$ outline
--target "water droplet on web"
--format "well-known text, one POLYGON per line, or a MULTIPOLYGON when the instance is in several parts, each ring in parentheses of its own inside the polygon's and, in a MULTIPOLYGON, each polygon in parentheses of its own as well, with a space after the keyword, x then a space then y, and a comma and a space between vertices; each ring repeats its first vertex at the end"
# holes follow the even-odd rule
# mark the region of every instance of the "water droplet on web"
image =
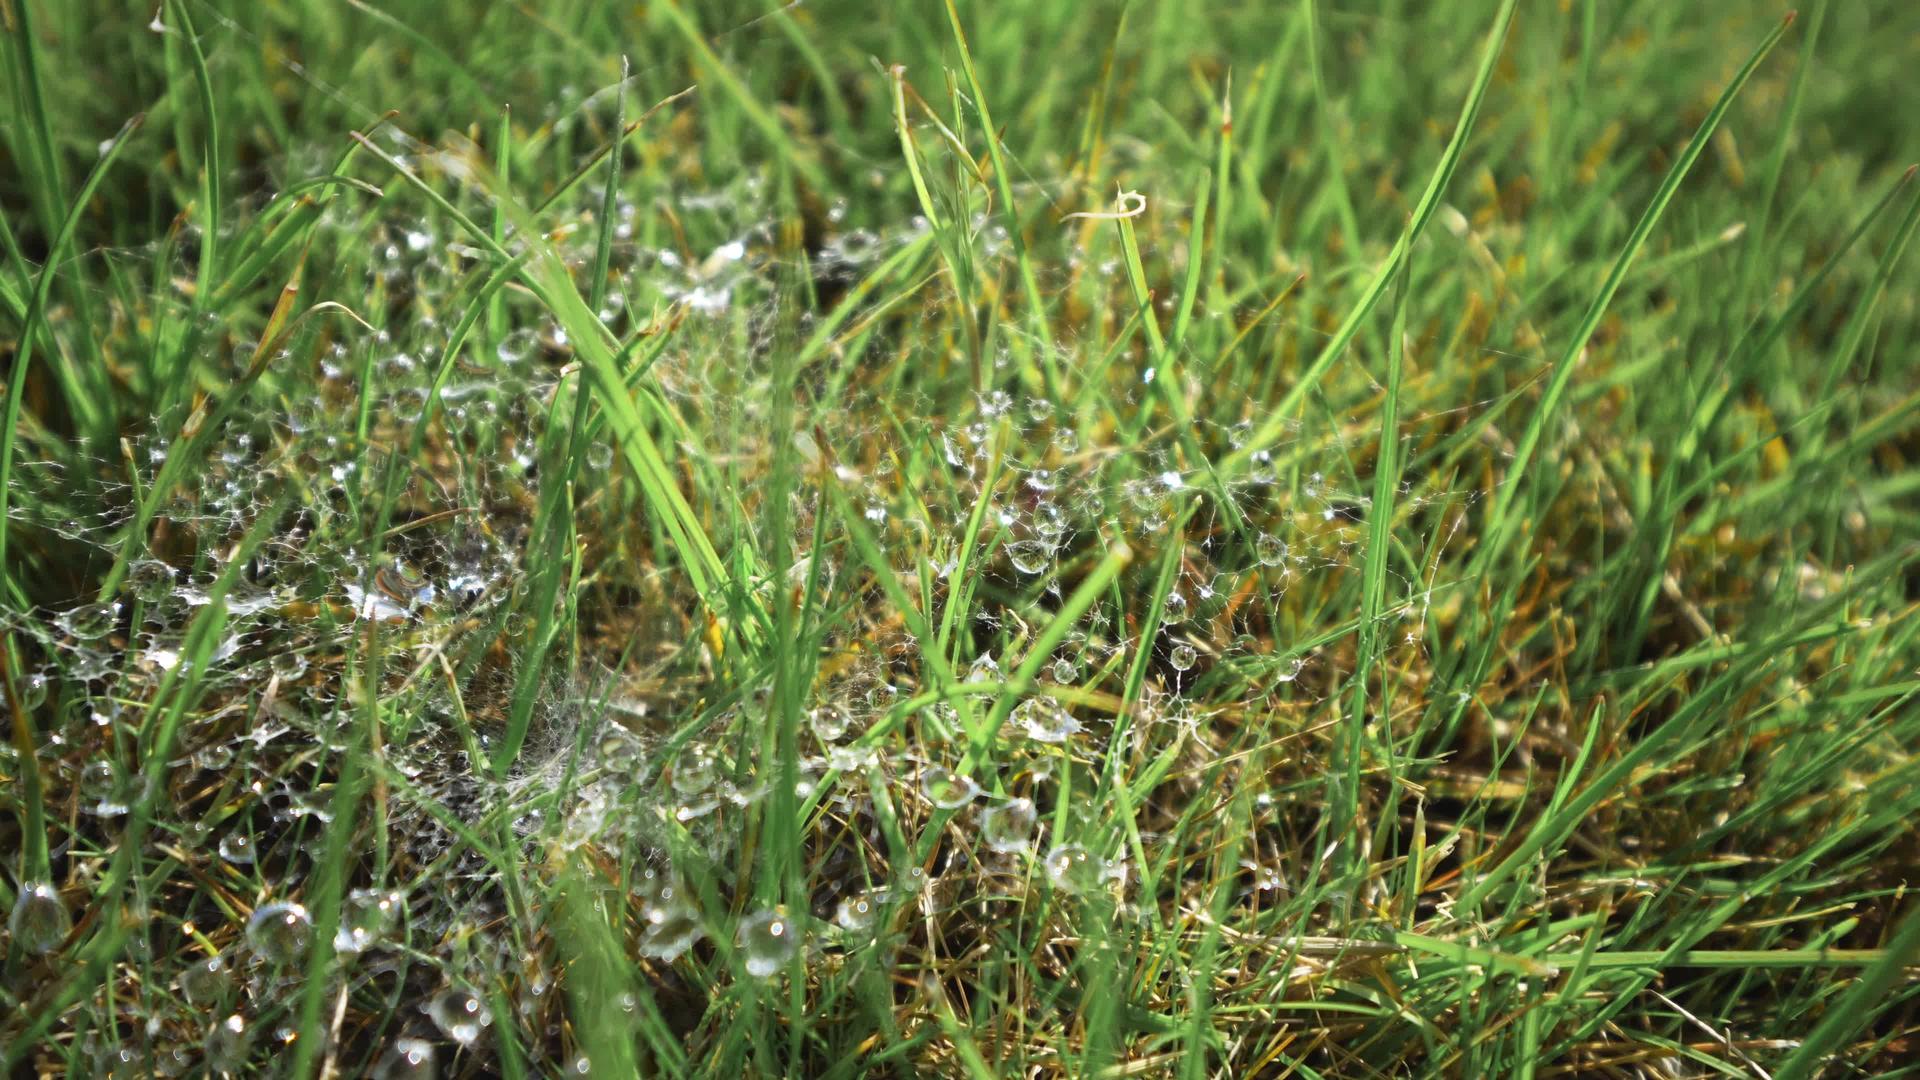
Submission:
POLYGON ((145 1055, 133 1044, 105 1048, 94 1057, 95 1076, 110 1077, 114 1080, 135 1080, 140 1077, 145 1055))
POLYGON ((927 889, 931 880, 925 869, 918 865, 910 865, 899 874, 897 883, 903 893, 910 896, 919 895, 927 889))
POLYGON ((242 1071, 251 1048, 251 1036, 244 1018, 236 1012, 213 1025, 206 1040, 205 1051, 207 1062, 212 1069, 229 1072, 242 1071))
POLYGON ((192 961, 179 975, 179 984, 182 995, 192 1004, 210 1004, 220 999, 227 991, 231 983, 229 968, 224 958, 218 955, 192 961))
POLYGON ((173 1078, 187 1075, 195 1062, 194 1056, 186 1046, 175 1045, 158 1049, 154 1056, 154 1070, 159 1076, 173 1078))
POLYGON ((740 922, 737 932, 737 941, 742 953, 744 966, 748 974, 758 978, 767 978, 783 968, 797 955, 800 945, 800 930, 781 907, 750 914, 740 922))
POLYGON ((334 939, 334 948, 338 954, 357 955, 380 943, 398 921, 404 900, 399 892, 390 890, 356 889, 348 897, 343 907, 339 926, 334 939))
POLYGON ((57 624, 77 641, 84 643, 97 641, 111 634, 118 624, 122 606, 116 602, 102 605, 87 604, 64 612, 56 617, 57 624))
POLYGON ((1169 664, 1176 672, 1185 672, 1192 668, 1197 660, 1197 650, 1191 645, 1183 642, 1174 646, 1169 653, 1169 664))
POLYGON ((1277 865, 1260 863, 1253 860, 1241 860, 1241 867, 1251 872, 1253 879, 1253 886, 1256 891, 1267 892, 1290 891, 1283 874, 1277 865))
POLYGON ((936 767, 925 770, 921 778, 921 791, 930 803, 939 809, 948 810, 958 809, 972 801, 980 794, 981 789, 972 778, 943 767, 936 767))
POLYGON ((246 933, 249 944, 269 964, 282 965, 296 961, 305 950, 311 936, 311 917, 302 904, 287 902, 271 902, 256 909, 249 921, 246 933))
POLYGON ((873 259, 878 252, 881 245, 880 237, 871 231, 855 229, 835 239, 831 245, 841 260, 851 264, 863 264, 873 259))
POLYGON ((1055 682, 1063 684, 1070 684, 1078 680, 1079 674, 1079 667, 1071 658, 1061 657, 1053 662, 1050 669, 1051 675, 1055 682))
POLYGON ((255 850, 251 837, 243 832, 235 831, 223 836, 218 843, 218 853, 224 860, 237 865, 251 865, 255 860, 255 850))
POLYGON ((1081 894, 1095 892, 1103 886, 1108 876, 1109 869, 1105 861, 1079 844, 1063 844, 1052 849, 1047 856, 1044 865, 1048 879, 1054 887, 1070 893, 1081 894))
POLYGON ((717 777, 717 764, 713 754, 701 747, 687 747, 675 759, 671 775, 671 783, 675 791, 684 796, 692 796, 704 793, 711 789, 717 777))
POLYGON ((478 1041, 484 1029, 492 1023, 493 1015, 485 1000, 477 993, 467 987, 449 987, 435 996, 428 1005, 427 1011, 431 1020, 447 1037, 464 1046, 471 1047, 478 1041))
POLYGON ((612 465, 613 459, 613 447, 608 443, 601 440, 588 444, 585 455, 587 463, 592 469, 604 471, 612 465))
POLYGON ((539 341, 536 332, 530 328, 523 327, 509 332, 496 347, 496 355, 503 364, 512 366, 524 360, 532 354, 539 341))
POLYGON ((39 708, 46 702, 49 682, 45 674, 36 671, 22 680, 19 690, 20 706, 29 711, 39 708))
POLYGON ((844 736, 851 726, 852 717, 847 710, 829 702, 813 709, 809 712, 809 724, 816 737, 824 744, 834 743, 844 736))
POLYGON ((1262 532, 1256 540, 1256 554, 1261 564, 1268 567, 1278 567, 1287 560, 1289 553, 1288 545, 1276 535, 1262 532))
POLYGON ((164 601, 172 591, 175 581, 175 575, 172 567, 166 563, 155 559, 141 559, 132 563, 128 571, 128 585, 136 599, 148 605, 164 601))
POLYGON ((642 931, 639 950, 643 955, 671 963, 705 934, 696 911, 690 905, 670 900, 662 903, 647 905, 643 911, 644 927, 642 931))
MULTIPOLYGON (((431 396, 429 390, 423 387, 410 387, 395 393, 388 398, 388 412, 394 420, 404 424, 414 424, 425 413, 431 396)), ((345 467, 348 475, 357 470, 357 463, 349 463, 345 467)))
POLYGON ((1067 514, 1052 502, 1041 502, 1033 507, 1032 524, 1035 535, 1050 545, 1057 547, 1065 537, 1070 526, 1067 514))
POLYGON ((826 757, 828 768, 841 773, 855 772, 866 768, 878 761, 878 751, 877 747, 852 745, 831 747, 826 757))
POLYGON ((44 955, 61 946, 71 928, 71 917, 57 890, 46 882, 32 882, 21 886, 8 922, 9 933, 14 944, 24 952, 33 955, 44 955))
POLYGON ((289 815, 296 818, 311 818, 323 825, 331 823, 333 817, 331 793, 326 791, 306 790, 294 790, 291 794, 291 805, 288 811, 289 815))
POLYGON ((433 1044, 425 1040, 414 1038, 401 1038, 396 1041, 377 1063, 373 1074, 376 1080, 433 1080, 436 1074, 434 1061, 435 1053, 433 1044))
POLYGON ((1030 846, 1037 823, 1037 811, 1031 800, 1021 797, 982 810, 980 817, 980 832, 982 841, 994 852, 1008 854, 1025 850, 1030 846))
POLYGON ((1040 574, 1047 569, 1052 553, 1051 547, 1041 540, 1022 540, 1013 542, 1007 546, 1010 561, 1015 568, 1022 573, 1030 575, 1040 574))
POLYGON ((886 890, 875 889, 843 898, 837 904, 834 917, 835 924, 847 931, 857 933, 870 930, 886 900, 886 890))
POLYGON ((1186 618, 1188 610, 1188 600, 1179 590, 1174 590, 1168 594, 1164 605, 1163 616, 1164 621, 1171 624, 1181 622, 1186 618))
POLYGON ((1014 709, 1010 719, 1022 729, 1028 737, 1037 741, 1052 744, 1064 743, 1081 730, 1081 725, 1066 710, 1050 698, 1037 697, 1027 699, 1014 709))
POLYGON ((125 815, 129 808, 121 793, 118 772, 113 762, 106 759, 96 759, 83 767, 79 780, 79 787, 82 795, 93 803, 91 809, 94 814, 104 817, 113 817, 125 815))
POLYGON ((643 908, 671 900, 676 892, 678 885, 670 870, 661 869, 647 864, 638 871, 633 880, 632 892, 643 908))

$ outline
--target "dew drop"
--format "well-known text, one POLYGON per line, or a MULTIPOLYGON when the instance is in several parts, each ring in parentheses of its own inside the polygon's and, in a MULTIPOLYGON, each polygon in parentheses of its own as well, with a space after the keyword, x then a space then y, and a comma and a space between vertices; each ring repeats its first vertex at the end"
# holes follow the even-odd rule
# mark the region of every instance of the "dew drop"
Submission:
POLYGON ((434 1058, 435 1053, 433 1044, 423 1039, 411 1038, 402 1038, 397 1040, 376 1065, 373 1075, 376 1080, 433 1080, 436 1074, 434 1058))
POLYGON ((218 955, 201 959, 196 959, 185 968, 179 977, 179 986, 182 994, 189 1003, 200 1005, 210 1004, 218 1000, 228 989, 231 981, 229 969, 224 958, 218 955))
POLYGON ((237 865, 249 865, 255 862, 255 850, 252 839, 248 834, 236 831, 223 836, 218 843, 218 852, 223 859, 237 865))
POLYGON ((250 919, 246 930, 248 942, 259 955, 271 964, 282 965, 294 962, 307 947, 311 934, 311 917, 302 904, 287 902, 273 902, 258 907, 250 919))
POLYGON ((1163 617, 1166 622, 1170 624, 1182 622, 1186 618, 1188 609, 1188 601, 1184 594, 1176 589, 1168 594, 1165 601, 1163 617))
POLYGON ((1052 548, 1042 540, 1022 540, 1011 543, 1007 547, 1010 562, 1019 572, 1030 575, 1038 575, 1046 570, 1052 554, 1052 548))
POLYGON ((744 965, 748 974, 757 978, 767 978, 788 964, 798 953, 800 931, 782 908, 777 907, 750 915, 740 922, 737 932, 737 941, 742 953, 744 965))
POLYGON ((386 937, 398 920, 404 900, 398 891, 356 888, 348 897, 342 910, 340 923, 334 939, 335 952, 344 955, 357 955, 378 944, 386 937))
POLYGON ((1287 560, 1289 553, 1289 546, 1277 536, 1267 533, 1261 533, 1256 540, 1256 553, 1261 565, 1269 567, 1278 567, 1287 560))
POLYGON ((113 762, 107 759, 96 759, 83 767, 79 779, 79 788, 82 795, 93 803, 92 812, 102 817, 116 817, 126 814, 129 809, 121 793, 118 772, 113 762))
POLYGON ((852 717, 847 710, 837 705, 828 703, 815 708, 809 712, 809 724, 816 737, 824 744, 830 744, 836 742, 846 734, 851 725, 852 717))
POLYGON ((977 797, 981 790, 972 778, 943 767, 934 767, 925 771, 921 778, 921 792, 938 809, 951 810, 965 806, 977 797))
POLYGON ((236 1013, 214 1024, 206 1040, 205 1051, 207 1062, 211 1069, 224 1072, 237 1072, 242 1071, 251 1048, 251 1035, 243 1017, 236 1013))
POLYGON ((931 880, 925 869, 918 865, 910 865, 898 877, 899 888, 907 895, 918 895, 923 892, 929 887, 931 880))
POLYGON ((18 894, 8 922, 9 933, 15 945, 29 955, 44 955, 56 949, 63 943, 71 928, 70 915, 58 892, 47 882, 35 882, 23 885, 18 894))
POLYGON ((1051 744, 1064 743, 1081 730, 1081 725, 1063 708, 1051 699, 1038 697, 1028 699, 1015 708, 1010 718, 1030 739, 1051 744))
POLYGON ((681 752, 674 762, 670 780, 675 791, 684 796, 694 796, 708 791, 714 784, 717 774, 717 767, 713 754, 697 747, 690 747, 681 752))
POLYGON ((532 354, 537 344, 538 338, 534 330, 524 327, 508 333, 496 347, 496 354, 502 363, 511 366, 525 359, 532 354))
POLYGON ((35 672, 22 681, 19 691, 19 705, 24 709, 30 711, 38 708, 46 702, 49 682, 45 674, 35 672))
POLYGON ((1197 650, 1191 645, 1183 642, 1174 646, 1169 654, 1169 664, 1175 671, 1185 672, 1192 668, 1197 660, 1197 650))
POLYGON ((154 1070, 159 1076, 172 1078, 187 1075, 194 1063, 193 1055, 186 1047, 176 1045, 157 1050, 154 1056, 154 1070))
POLYGON ((682 903, 670 901, 665 903, 649 905, 644 910, 645 927, 642 931, 639 950, 643 955, 670 963, 676 959, 704 935, 704 930, 694 909, 682 903))
POLYGON ((835 746, 830 749, 826 757, 827 767, 841 773, 849 773, 861 771, 875 763, 880 756, 876 747, 853 745, 851 746, 835 746))
POLYGON ((464 1046, 471 1047, 478 1041, 484 1029, 492 1023, 493 1016, 484 999, 471 989, 455 986, 442 991, 433 998, 427 1009, 430 1019, 447 1037, 464 1046))
POLYGON ((983 810, 980 816, 980 831, 982 840, 990 850, 1004 855, 1027 849, 1030 845, 1037 822, 1037 811, 1031 800, 1021 797, 983 810))
POLYGON ((1094 892, 1102 886, 1108 876, 1108 868, 1106 862, 1079 844, 1064 844, 1054 848, 1047 856, 1044 865, 1047 876, 1053 886, 1066 892, 1080 894, 1094 892))
POLYGON ((135 598, 143 603, 152 604, 164 601, 171 592, 175 582, 174 570, 167 563, 154 559, 144 559, 133 562, 128 571, 128 584, 135 598))
POLYGON ((883 888, 842 898, 836 906, 834 921, 842 929, 850 932, 859 933, 870 930, 886 900, 886 892, 883 888))
POLYGON ((95 1057, 96 1075, 121 1080, 133 1080, 140 1075, 144 1055, 133 1044, 107 1048, 95 1057))
POLYGON ((111 634, 118 624, 122 608, 119 603, 110 603, 102 605, 88 604, 63 612, 55 620, 61 628, 80 643, 97 641, 111 634))

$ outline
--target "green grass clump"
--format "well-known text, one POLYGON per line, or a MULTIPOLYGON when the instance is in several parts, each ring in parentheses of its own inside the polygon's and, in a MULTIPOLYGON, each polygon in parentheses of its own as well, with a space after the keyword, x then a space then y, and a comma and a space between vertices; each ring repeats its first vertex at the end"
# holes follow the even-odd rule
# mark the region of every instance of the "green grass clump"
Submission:
POLYGON ((156 7, 0 2, 6 85, 0 189, 0 662, 9 738, 0 756, 0 1057, 15 1076, 1900 1076, 1920 1073, 1920 829, 1920 289, 1906 251, 1920 217, 1906 86, 1920 43, 1913 5, 1425 4, 936 3, 910 6, 167 0, 156 7))

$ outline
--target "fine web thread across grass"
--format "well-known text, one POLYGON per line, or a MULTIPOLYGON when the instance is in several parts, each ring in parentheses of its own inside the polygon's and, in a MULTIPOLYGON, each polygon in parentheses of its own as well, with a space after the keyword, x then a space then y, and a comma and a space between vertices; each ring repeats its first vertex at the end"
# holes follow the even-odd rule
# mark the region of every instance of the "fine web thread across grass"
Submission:
POLYGON ((1920 26, 1909 5, 1419 4, 942 3, 886 12, 818 5, 279 5, 170 0, 149 11, 15 0, 3 13, 0 199, 0 665, 8 730, 0 761, 0 1057, 10 1074, 62 1076, 1902 1076, 1920 1073, 1920 831, 1920 493, 1914 133, 1894 99, 1920 26))

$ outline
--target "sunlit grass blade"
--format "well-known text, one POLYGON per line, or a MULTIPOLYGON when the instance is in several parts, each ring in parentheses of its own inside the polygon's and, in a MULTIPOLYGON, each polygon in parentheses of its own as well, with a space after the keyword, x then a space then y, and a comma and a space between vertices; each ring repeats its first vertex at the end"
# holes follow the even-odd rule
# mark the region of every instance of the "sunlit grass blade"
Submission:
POLYGON ((1358 334, 1375 305, 1384 294, 1438 206, 1457 169, 1494 74, 1517 5, 1516 0, 1504 0, 1494 18, 1473 81, 1465 99, 1451 137, 1423 193, 1389 255, 1312 363, 1298 375, 1289 389, 1247 441, 1219 467, 1227 475, 1236 475, 1254 453, 1267 447, 1282 435, 1290 418, 1358 334))
POLYGON ((1636 259, 1691 169, 1705 149, 1740 92, 1793 22, 1791 13, 1766 36, 1732 78, 1669 171, 1642 214, 1552 368, 1540 398, 1518 440, 1507 472, 1519 482, 1495 489, 1487 515, 1490 534, 1476 555, 1482 565, 1503 551, 1517 519, 1516 506, 1528 484, 1532 460, 1552 418, 1556 415, 1577 361, 1584 352, 1636 259))
MULTIPOLYGON (((17 352, 12 361, 0 438, 0 571, 10 576, 13 568, 7 556, 13 474, 26 381, 40 327, 44 324, 56 272, 66 257, 85 207, 131 138, 144 122, 144 113, 130 118, 115 136, 83 182, 69 214, 62 223, 34 285, 33 292, 18 339, 17 352)), ((64 357, 55 366, 72 407, 83 430, 93 412, 79 379, 67 369, 64 357)))

